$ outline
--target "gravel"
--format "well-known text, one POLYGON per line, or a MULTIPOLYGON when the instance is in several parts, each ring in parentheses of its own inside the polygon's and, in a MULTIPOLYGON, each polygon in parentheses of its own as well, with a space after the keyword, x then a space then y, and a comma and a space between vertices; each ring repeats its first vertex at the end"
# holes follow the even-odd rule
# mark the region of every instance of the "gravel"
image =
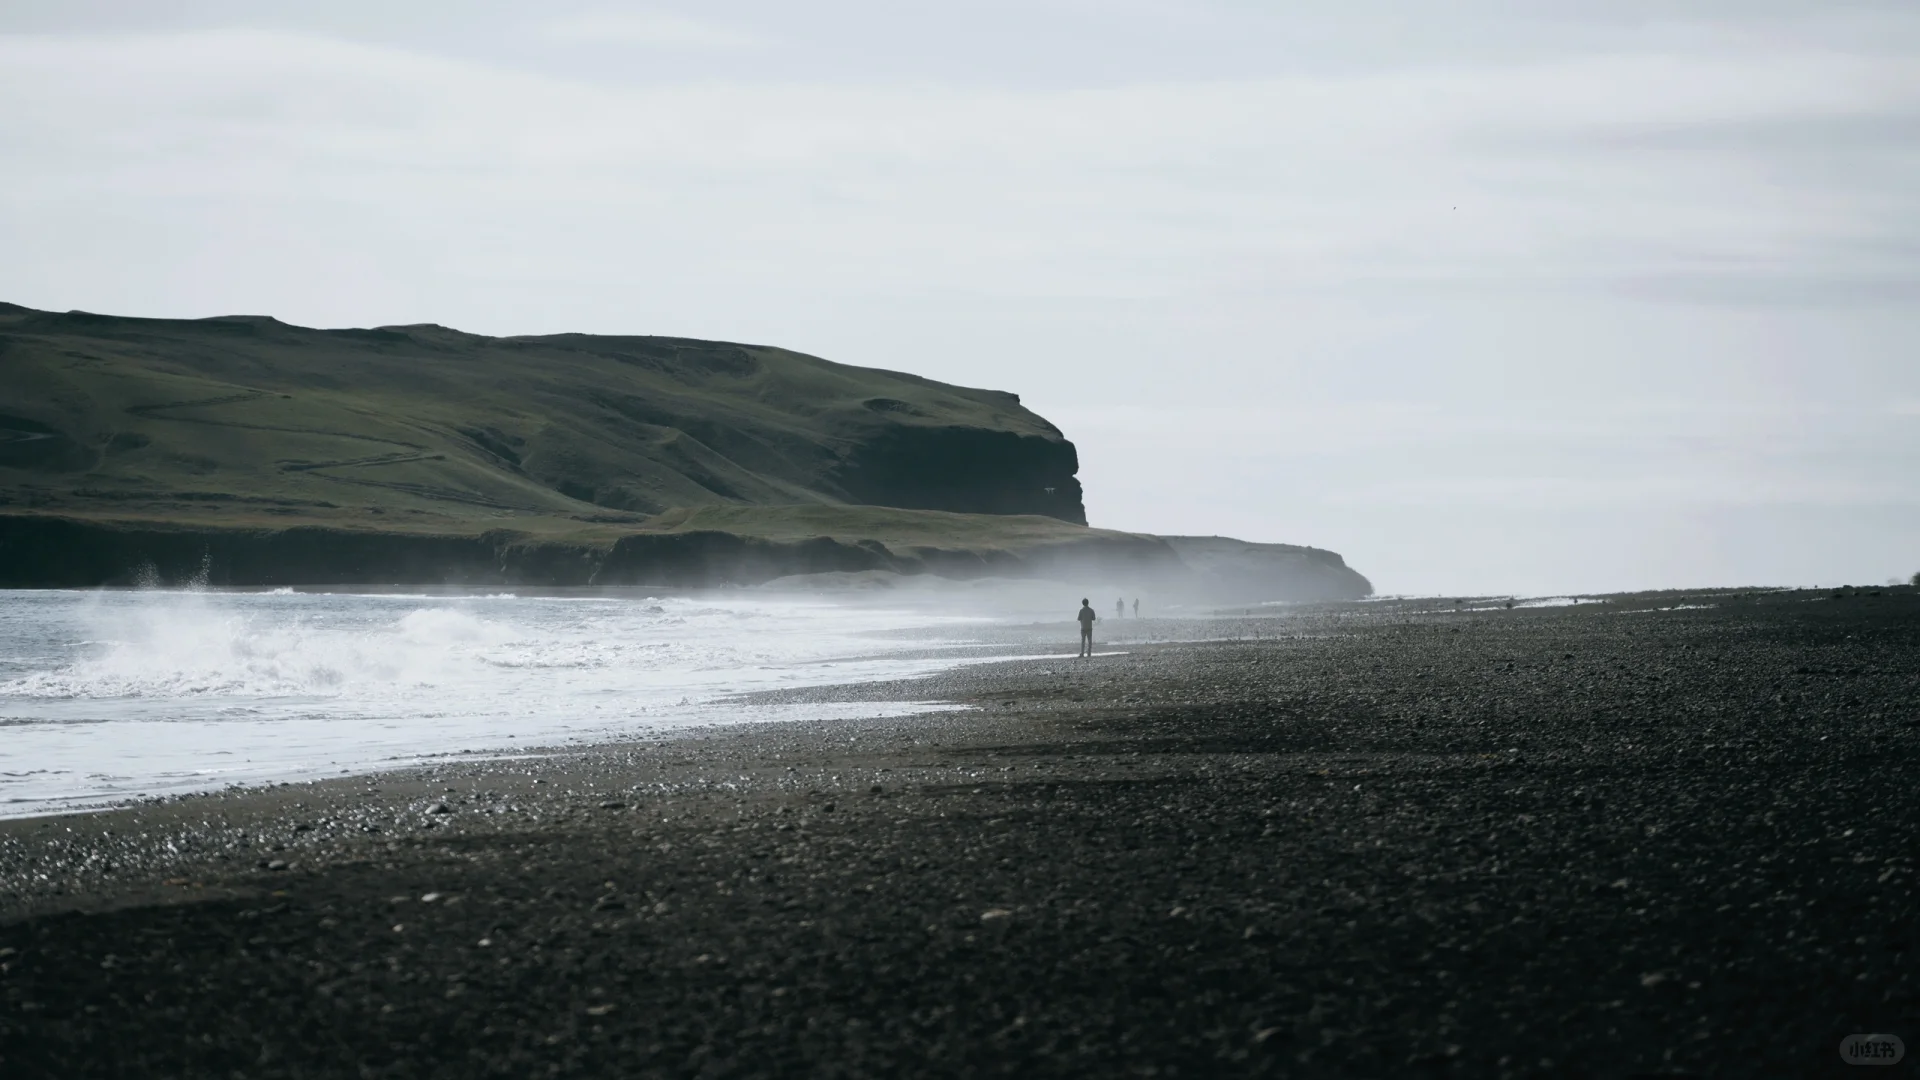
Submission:
MULTIPOLYGON (((97 814, 0 822, 0 1074, 8 1077, 947 1076, 1629 1077, 1842 1075, 1838 1043, 1852 1032, 1888 1032, 1920 1042, 1920 988, 1913 971, 1920 722, 1920 599, 1909 589, 1634 596, 1557 609, 1411 602, 1335 606, 1207 623, 1207 644, 1121 642, 1112 656, 995 662, 923 680, 771 696, 964 701, 973 709, 899 719, 712 729, 678 738, 154 802, 97 814)), ((1139 640, 1194 631, 1146 619, 1107 628, 1139 640)))

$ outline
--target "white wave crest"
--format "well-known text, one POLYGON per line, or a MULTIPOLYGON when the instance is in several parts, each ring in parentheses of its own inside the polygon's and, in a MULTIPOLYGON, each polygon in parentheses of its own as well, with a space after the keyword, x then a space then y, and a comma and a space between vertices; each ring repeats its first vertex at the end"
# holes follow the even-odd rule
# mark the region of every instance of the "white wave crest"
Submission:
POLYGON ((144 594, 144 604, 116 611, 120 625, 100 629, 94 636, 107 642, 101 652, 59 669, 32 673, 0 686, 0 695, 61 698, 170 698, 220 696, 263 697, 333 695, 357 688, 397 684, 426 687, 458 680, 483 661, 477 654, 514 640, 512 628, 453 608, 416 609, 382 626, 331 624, 322 616, 225 609, 193 594, 144 594))

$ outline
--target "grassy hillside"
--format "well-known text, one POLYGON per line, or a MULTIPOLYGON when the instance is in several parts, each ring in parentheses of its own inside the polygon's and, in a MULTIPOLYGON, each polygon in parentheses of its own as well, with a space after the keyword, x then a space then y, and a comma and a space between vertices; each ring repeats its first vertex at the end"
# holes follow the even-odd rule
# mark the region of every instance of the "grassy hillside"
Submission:
POLYGON ((1328 552, 1187 543, 1204 570, 1197 576, 1161 538, 1086 528, 1076 452, 1059 431, 1008 393, 964 388, 767 347, 672 338, 569 335, 490 338, 429 325, 319 331, 252 316, 166 321, 0 307, 0 587, 195 579, 232 585, 326 583, 747 584, 793 574, 887 571, 963 577, 1021 575, 1159 582, 1164 589, 1239 600, 1366 594, 1367 583, 1328 552))
POLYGON ((670 508, 874 505, 991 514, 1035 514, 1084 523, 1073 446, 1011 394, 954 387, 899 373, 851 367, 775 348, 669 338, 570 336, 488 338, 433 326, 313 331, 262 317, 160 320, 49 313, 0 304, 0 511, 211 525, 320 524, 391 531, 468 535, 502 527, 539 534, 572 533, 591 525, 633 525, 670 508))
POLYGON ((1031 573, 1058 557, 1178 564, 1159 540, 1085 529, 1074 447, 1010 393, 962 388, 767 347, 658 337, 482 337, 431 325, 316 331, 257 316, 165 321, 0 307, 0 585, 71 584, 198 577, 229 584, 409 581, 704 584, 827 569, 1031 573))

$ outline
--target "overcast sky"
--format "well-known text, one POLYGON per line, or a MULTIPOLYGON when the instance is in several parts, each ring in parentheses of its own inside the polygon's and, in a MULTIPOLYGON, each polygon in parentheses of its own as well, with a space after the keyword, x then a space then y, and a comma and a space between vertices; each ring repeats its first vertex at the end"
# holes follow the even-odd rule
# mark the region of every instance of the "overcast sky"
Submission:
POLYGON ((1826 0, 1400 0, 971 0, 967 4, 741 0, 650 6, 370 0, 0 0, 0 299, 42 308, 177 317, 256 312, 319 327, 432 321, 480 333, 661 333, 764 343, 1018 394, 1076 441, 1094 524, 1167 533, 1214 533, 1334 548, 1387 592, 1552 592, 1709 584, 1876 583, 1920 570, 1920 2, 1826 0))

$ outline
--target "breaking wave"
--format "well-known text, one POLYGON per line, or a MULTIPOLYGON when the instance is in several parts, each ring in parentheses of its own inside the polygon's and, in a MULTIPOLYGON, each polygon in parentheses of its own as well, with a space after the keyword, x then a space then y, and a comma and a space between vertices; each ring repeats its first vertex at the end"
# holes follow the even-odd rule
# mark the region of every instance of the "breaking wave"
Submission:
POLYGON ((927 658, 928 636, 895 642, 872 635, 941 621, 922 613, 834 607, 822 603, 665 598, 454 596, 152 590, 129 592, 9 593, 0 607, 0 759, 0 815, 85 799, 379 767, 428 755, 616 738, 688 725, 846 713, 881 714, 900 706, 801 710, 714 704, 717 700, 753 690, 912 676, 959 661, 927 658))

